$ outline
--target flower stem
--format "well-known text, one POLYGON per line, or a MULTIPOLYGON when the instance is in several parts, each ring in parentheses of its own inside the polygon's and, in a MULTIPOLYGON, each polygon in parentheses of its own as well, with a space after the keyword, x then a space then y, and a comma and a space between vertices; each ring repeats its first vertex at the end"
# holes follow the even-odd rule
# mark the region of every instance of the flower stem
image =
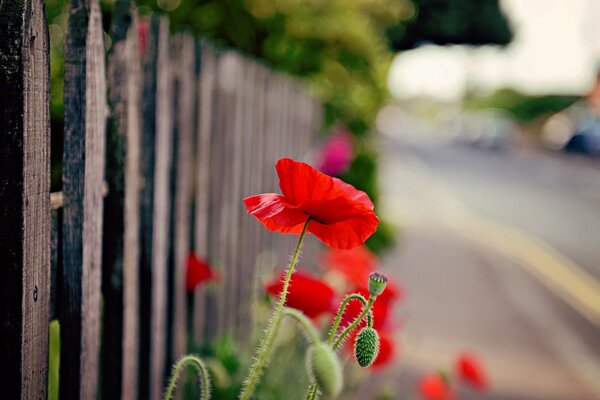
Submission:
POLYGON ((282 310, 282 318, 287 316, 292 318, 296 320, 301 326, 306 335, 311 343, 315 344, 320 342, 317 331, 314 326, 306 316, 300 311, 292 308, 284 307, 282 310))
POLYGON ((292 274, 299 257, 300 252, 310 220, 310 216, 305 223, 285 277, 283 288, 280 297, 279 301, 274 309, 272 317, 268 324, 253 362, 239 397, 242 400, 248 400, 255 390, 256 386, 259 382, 265 365, 272 349, 277 329, 281 320, 281 313, 288 293, 288 289, 292 274))
POLYGON ((177 362, 174 367, 164 397, 165 400, 171 400, 175 386, 179 376, 186 366, 191 365, 197 369, 201 392, 200 395, 200 400, 208 400, 210 396, 210 380, 208 372, 204 364, 200 358, 194 355, 186 355, 177 362))
POLYGON ((319 395, 318 389, 316 383, 311 383, 308 388, 307 393, 305 397, 305 400, 314 400, 318 399, 318 393, 319 395))
POLYGON ((345 337, 362 321, 365 316, 370 310, 376 298, 376 297, 371 296, 368 301, 367 305, 364 308, 361 314, 347 327, 344 330, 338 337, 334 344, 333 349, 336 350, 342 344, 345 337))
MULTIPOLYGON (((327 344, 330 345, 332 344, 343 315, 348 304, 351 300, 356 299, 361 301, 365 307, 368 305, 368 302, 364 296, 358 293, 354 293, 347 296, 343 301, 338 311, 336 318, 332 327, 330 331, 328 340, 327 344)), ((369 311, 368 318, 368 326, 371 327, 372 325, 372 315, 369 311)))

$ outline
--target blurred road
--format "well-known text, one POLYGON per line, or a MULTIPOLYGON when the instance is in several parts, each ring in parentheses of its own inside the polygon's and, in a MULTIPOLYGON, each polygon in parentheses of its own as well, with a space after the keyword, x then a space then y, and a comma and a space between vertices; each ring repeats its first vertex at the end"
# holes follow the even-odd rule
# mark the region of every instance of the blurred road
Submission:
POLYGON ((402 227, 400 246, 385 258, 384 269, 401 281, 406 289, 406 299, 397 314, 403 326, 399 339, 404 342, 398 370, 388 373, 397 377, 399 394, 410 392, 417 376, 424 372, 452 366, 454 358, 465 349, 479 355, 490 372, 493 390, 485 395, 463 392, 461 398, 508 399, 600 399, 600 171, 593 166, 522 149, 491 151, 448 142, 383 136, 381 174, 382 200, 379 212, 402 227))

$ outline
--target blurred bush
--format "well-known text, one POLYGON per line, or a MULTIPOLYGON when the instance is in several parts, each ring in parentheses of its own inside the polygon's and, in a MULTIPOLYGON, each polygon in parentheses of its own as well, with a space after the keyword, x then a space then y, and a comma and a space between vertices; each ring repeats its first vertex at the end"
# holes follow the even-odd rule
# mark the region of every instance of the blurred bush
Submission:
POLYGON ((488 96, 480 96, 473 94, 468 94, 464 100, 464 106, 468 109, 475 109, 492 108, 504 110, 508 112, 518 121, 522 123, 527 123, 532 122, 541 117, 553 114, 567 108, 581 98, 576 96, 545 95, 541 96, 527 95, 510 88, 504 88, 496 91, 488 96))

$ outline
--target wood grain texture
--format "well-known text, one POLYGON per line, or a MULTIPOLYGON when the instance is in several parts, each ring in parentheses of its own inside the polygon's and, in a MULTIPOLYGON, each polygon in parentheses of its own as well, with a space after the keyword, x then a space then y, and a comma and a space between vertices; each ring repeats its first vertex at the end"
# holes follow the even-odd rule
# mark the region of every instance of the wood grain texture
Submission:
POLYGON ((169 316, 168 363, 169 365, 186 353, 187 347, 186 274, 187 256, 191 248, 191 220, 193 185, 195 119, 194 118, 196 90, 195 57, 195 45, 193 37, 189 34, 182 33, 173 38, 171 47, 174 51, 172 58, 172 70, 174 78, 174 111, 175 121, 173 139, 173 151, 174 161, 172 166, 171 183, 171 195, 174 201, 172 209, 172 234, 170 267, 169 316))
POLYGON ((137 20, 133 10, 133 2, 129 0, 120 0, 116 3, 112 31, 113 44, 108 67, 108 88, 110 113, 106 155, 108 194, 105 199, 102 290, 104 298, 102 383, 102 397, 106 399, 135 399, 137 395, 139 312, 139 233, 141 126, 141 66, 138 47, 137 20))
POLYGON ((49 138, 49 78, 48 35, 45 21, 43 0, 5 2, 0 7, 0 93, 0 222, 0 257, 3 262, 0 272, 0 285, 3 295, 0 307, 0 352, 2 359, 0 366, 0 384, 4 398, 41 399, 46 397, 50 282, 50 273, 49 138))
POLYGON ((169 39, 168 20, 164 17, 152 17, 144 55, 143 124, 142 155, 142 168, 143 184, 141 196, 141 238, 142 242, 140 275, 141 313, 140 364, 139 393, 140 398, 160 399, 165 380, 167 291, 167 273, 171 202, 169 181, 172 158, 172 85, 170 69, 169 39))
MULTIPOLYGON (((209 245, 210 182, 211 171, 212 135, 216 75, 217 57, 216 50, 206 42, 202 42, 198 53, 200 61, 199 74, 197 79, 198 91, 195 158, 195 180, 194 203, 195 207, 194 224, 194 252, 201 257, 207 257, 209 245)), ((206 335, 207 309, 207 296, 205 288, 198 288, 194 294, 193 335, 196 342, 201 343, 206 335)))
POLYGON ((106 105, 103 30, 98 0, 74 0, 70 2, 65 52, 65 131, 63 161, 63 193, 64 197, 63 240, 63 266, 61 300, 61 342, 70 345, 61 347, 60 399, 93 399, 97 396, 100 328, 100 295, 103 197, 102 190, 104 170, 106 105))

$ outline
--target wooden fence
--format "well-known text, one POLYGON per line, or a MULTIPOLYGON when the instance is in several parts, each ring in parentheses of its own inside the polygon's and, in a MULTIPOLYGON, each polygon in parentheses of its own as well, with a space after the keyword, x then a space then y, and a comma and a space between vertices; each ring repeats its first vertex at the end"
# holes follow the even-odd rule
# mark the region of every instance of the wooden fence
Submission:
POLYGON ((320 107, 296 82, 232 51, 218 49, 185 33, 169 34, 168 20, 159 16, 138 20, 130 1, 118 0, 111 33, 112 46, 105 66, 105 51, 98 0, 71 0, 65 52, 65 115, 62 192, 50 194, 49 64, 48 36, 42 0, 0 1, 0 247, 2 300, 0 304, 0 383, 3 398, 47 398, 48 335, 50 319, 59 319, 61 324, 60 399, 124 398, 159 399, 171 361, 186 352, 189 343, 228 332, 243 341, 249 339, 251 300, 260 275, 285 264, 292 241, 266 231, 252 217, 245 215, 242 197, 278 189, 274 166, 279 157, 305 158, 321 122, 320 107), (202 289, 190 296, 185 290, 186 255, 192 250, 211 261, 224 275, 218 290, 202 289))

